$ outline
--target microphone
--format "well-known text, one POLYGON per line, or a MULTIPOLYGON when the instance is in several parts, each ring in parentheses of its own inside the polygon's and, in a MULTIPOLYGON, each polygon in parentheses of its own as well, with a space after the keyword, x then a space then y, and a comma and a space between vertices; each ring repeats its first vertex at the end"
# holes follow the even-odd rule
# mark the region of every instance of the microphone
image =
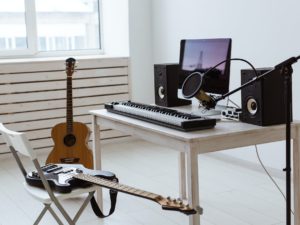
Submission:
POLYGON ((182 93, 184 98, 189 98, 196 97, 206 109, 208 109, 215 108, 216 104, 215 98, 209 95, 203 90, 202 91, 202 87, 205 82, 205 81, 204 77, 206 73, 203 74, 199 72, 192 72, 184 81, 182 87, 182 93))

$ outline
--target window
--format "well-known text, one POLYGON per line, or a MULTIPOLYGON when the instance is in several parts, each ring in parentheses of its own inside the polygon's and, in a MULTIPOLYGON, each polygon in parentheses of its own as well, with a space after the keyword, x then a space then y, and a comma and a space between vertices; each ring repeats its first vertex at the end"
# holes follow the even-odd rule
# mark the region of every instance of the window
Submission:
POLYGON ((10 56, 23 55, 65 54, 68 52, 74 53, 75 51, 83 53, 100 52, 101 48, 100 25, 100 0, 11 0, 7 1, 0 1, 0 57, 10 56))

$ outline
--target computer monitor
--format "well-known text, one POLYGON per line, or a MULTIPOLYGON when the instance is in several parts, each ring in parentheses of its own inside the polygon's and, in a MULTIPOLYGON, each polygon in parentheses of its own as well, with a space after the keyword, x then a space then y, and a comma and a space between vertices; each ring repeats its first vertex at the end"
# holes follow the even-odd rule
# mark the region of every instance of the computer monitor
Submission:
MULTIPOLYGON (((230 59, 231 55, 231 44, 232 40, 229 38, 221 38, 219 39, 193 39, 181 40, 180 53, 180 65, 182 72, 182 76, 180 79, 181 83, 190 73, 197 72, 204 73, 217 64, 226 59, 230 59)), ((230 60, 218 66, 215 70, 213 70, 205 75, 203 85, 201 88, 203 91, 213 94, 226 94, 229 90, 230 68, 230 60)))

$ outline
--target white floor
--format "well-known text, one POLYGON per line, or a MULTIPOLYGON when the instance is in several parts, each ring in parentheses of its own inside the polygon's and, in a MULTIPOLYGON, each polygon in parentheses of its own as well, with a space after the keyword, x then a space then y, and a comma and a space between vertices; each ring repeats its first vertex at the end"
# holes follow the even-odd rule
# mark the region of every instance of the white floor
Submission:
MULTIPOLYGON (((201 204, 205 211, 201 219, 201 225, 285 225, 285 202, 280 194, 265 174, 225 162, 214 158, 207 154, 199 157, 200 194, 201 204)), ((104 145, 103 156, 103 168, 116 173, 122 183, 166 196, 178 197, 178 159, 175 151, 145 142, 139 141, 131 141, 132 142, 110 144, 104 145)), ((120 193, 118 197, 117 208, 113 215, 105 219, 99 219, 94 215, 89 205, 77 223, 92 225, 100 224, 115 225, 188 225, 188 217, 181 213, 162 210, 158 204, 144 199, 120 193)), ((0 160, 0 225, 28 225, 33 223, 43 206, 27 195, 22 186, 23 178, 12 158, 0 160)), ((81 199, 74 199, 62 202, 70 212, 75 212, 81 199)), ((54 225, 56 223, 48 213, 40 224, 54 225)), ((284 180, 276 179, 280 186, 284 189, 284 180)), ((105 207, 109 207, 108 195, 105 196, 105 207)), ((45 160, 45 154, 40 160, 45 160)))

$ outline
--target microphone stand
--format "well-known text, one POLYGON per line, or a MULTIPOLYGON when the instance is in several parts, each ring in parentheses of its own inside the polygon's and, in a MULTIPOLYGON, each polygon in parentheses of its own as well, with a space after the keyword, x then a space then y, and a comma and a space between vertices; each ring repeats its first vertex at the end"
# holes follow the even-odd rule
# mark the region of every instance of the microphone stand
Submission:
POLYGON ((217 98, 213 99, 214 103, 212 104, 215 106, 217 102, 244 88, 266 77, 274 71, 279 71, 280 75, 284 76, 285 91, 284 91, 286 107, 285 111, 286 119, 286 167, 282 170, 286 172, 286 224, 291 225, 291 133, 292 111, 292 72, 293 74, 292 64, 296 63, 300 56, 296 57, 292 57, 275 66, 273 69, 263 74, 256 77, 242 85, 234 90, 227 93, 217 98))

